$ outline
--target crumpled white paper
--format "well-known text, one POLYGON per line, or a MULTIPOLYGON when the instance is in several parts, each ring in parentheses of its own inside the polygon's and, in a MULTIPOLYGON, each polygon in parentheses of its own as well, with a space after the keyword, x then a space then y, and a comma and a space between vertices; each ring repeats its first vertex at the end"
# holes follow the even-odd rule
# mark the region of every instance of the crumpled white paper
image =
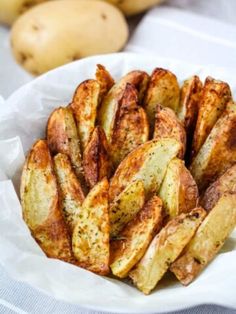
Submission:
POLYGON ((198 74, 203 79, 208 75, 228 81, 235 95, 236 89, 236 81, 235 72, 226 69, 186 64, 172 60, 159 59, 125 53, 118 54, 98 56, 85 59, 65 66, 44 75, 26 85, 12 95, 5 103, 6 109, 0 115, 0 262, 10 274, 14 278, 28 283, 34 287, 56 298, 78 304, 83 307, 105 311, 145 313, 175 310, 201 304, 213 303, 236 308, 236 282, 235 278, 236 270, 236 236, 231 235, 221 253, 217 257, 189 287, 183 287, 170 275, 166 276, 151 295, 145 296, 135 288, 118 280, 102 277, 61 261, 46 258, 44 254, 31 236, 29 231, 22 218, 20 204, 12 183, 12 179, 17 191, 19 187, 19 175, 24 159, 23 150, 25 154, 37 138, 43 138, 45 134, 45 126, 49 114, 55 107, 68 104, 77 85, 83 80, 94 77, 96 63, 104 64, 116 79, 132 69, 142 69, 150 72, 155 67, 163 67, 172 70, 177 76, 180 82, 194 74, 198 74))

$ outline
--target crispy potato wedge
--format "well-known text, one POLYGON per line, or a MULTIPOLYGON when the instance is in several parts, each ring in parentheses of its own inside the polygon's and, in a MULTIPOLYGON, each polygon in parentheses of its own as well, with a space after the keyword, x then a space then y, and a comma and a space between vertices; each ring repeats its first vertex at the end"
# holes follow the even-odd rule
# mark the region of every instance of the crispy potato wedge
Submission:
POLYGON ((160 68, 156 68, 153 72, 150 79, 144 102, 144 107, 147 113, 150 125, 153 129, 154 124, 156 107, 158 104, 165 107, 169 107, 177 112, 179 104, 180 93, 180 89, 177 80, 176 76, 171 72, 165 69, 160 68))
POLYGON ((205 82, 202 92, 202 94, 199 105, 199 110, 193 139, 192 148, 192 160, 196 156, 208 136, 214 125, 223 112, 226 107, 227 103, 232 99, 230 88, 228 84, 224 82, 212 79, 213 78, 208 77, 205 82))
POLYGON ((88 143, 95 126, 96 119, 97 113, 97 107, 99 103, 100 87, 99 83, 95 80, 86 80, 79 85, 76 90, 74 94, 72 102, 70 105, 75 117, 77 125, 79 138, 80 138, 82 151, 83 151, 88 143))
POLYGON ((212 130, 207 139, 201 148, 198 154, 190 166, 190 170, 199 188, 199 191, 203 191, 209 184, 213 182, 231 166, 235 163, 236 157, 236 103, 229 103, 226 110, 223 114, 221 118, 219 118, 212 130))
POLYGON ((186 213, 197 206, 198 196, 198 188, 190 172, 185 166, 183 161, 177 158, 175 158, 170 161, 165 176, 158 194, 163 202, 163 206, 168 215, 172 218, 182 213, 186 213))
POLYGON ((186 132, 183 125, 179 120, 173 110, 167 107, 164 107, 160 105, 157 105, 155 118, 154 133, 153 138, 155 139, 170 138, 175 138, 180 144, 182 148, 179 153, 179 158, 183 159, 185 154, 186 148, 186 132))
POLYGON ((126 75, 117 83, 113 86, 105 97, 101 105, 98 115, 99 124, 101 125, 105 132, 109 143, 110 143, 113 132, 115 121, 116 115, 119 105, 119 101, 123 94, 126 87, 127 83, 134 85, 138 92, 138 99, 140 104, 143 99, 147 86, 149 78, 148 73, 141 71, 132 71, 126 75))
POLYGON ((54 155, 58 153, 63 153, 67 155, 70 159, 74 170, 79 179, 83 182, 83 178, 82 161, 80 151, 80 144, 78 135, 75 121, 72 112, 70 108, 65 108, 61 107, 54 110, 51 114, 48 120, 47 127, 47 139, 50 151, 54 155))
POLYGON ((111 170, 111 164, 109 154, 109 150, 107 141, 105 133, 101 127, 97 126, 93 132, 90 140, 84 151, 83 158, 83 164, 85 179, 88 185, 91 188, 105 177, 109 177, 111 170))
POLYGON ((113 274, 118 277, 122 278, 126 277, 133 266, 141 259, 145 252, 155 233, 159 231, 162 225, 164 215, 162 208, 162 203, 161 199, 155 196, 149 200, 139 212, 135 218, 126 225, 119 235, 119 238, 111 242, 111 264, 110 266, 113 274))
POLYGON ((145 194, 143 182, 139 180, 132 182, 117 196, 112 204, 111 203, 109 209, 109 213, 111 228, 111 237, 116 237, 126 224, 132 220, 138 212, 144 205, 145 201, 145 194))
POLYGON ((117 109, 114 119, 114 125, 111 136, 110 141, 110 153, 113 165, 114 165, 115 169, 119 164, 127 155, 131 151, 148 140, 149 134, 149 127, 147 117, 144 109, 138 105, 138 93, 136 88, 132 85, 128 83, 125 88, 122 96, 118 102, 117 109))
POLYGON ((133 181, 137 180, 141 180, 143 182, 146 196, 148 197, 159 190, 161 184, 165 174, 166 169, 170 160, 178 155, 181 148, 179 142, 174 139, 170 138, 171 139, 166 138, 161 140, 153 140, 145 143, 134 150, 121 162, 110 182, 109 197, 111 203, 115 198, 118 195, 133 181))
POLYGON ((198 227, 205 216, 205 211, 201 208, 195 208, 190 213, 182 214, 173 219, 155 236, 142 259, 133 270, 129 274, 134 283, 140 290, 146 294, 148 294, 152 291, 168 269, 171 263, 174 262, 184 248, 193 236, 198 227))
POLYGON ((232 167, 227 170, 227 171, 208 187, 200 201, 202 207, 207 211, 209 211, 214 207, 221 196, 226 193, 236 193, 236 165, 233 165, 232 167))
POLYGON ((69 228, 71 235, 72 233, 81 213, 82 209, 82 204, 85 198, 82 189, 78 180, 74 172, 70 161, 67 155, 59 153, 54 158, 54 167, 56 175, 59 188, 60 204, 64 218, 69 228))
POLYGON ((87 196, 82 206, 82 212, 79 217, 80 219, 74 229, 72 240, 72 248, 79 266, 101 275, 105 275, 109 273, 109 256, 110 258, 109 238, 110 230, 109 225, 108 202, 108 188, 109 186, 108 181, 105 177, 103 180, 96 184, 87 196))
POLYGON ((96 75, 96 79, 100 86, 99 104, 103 99, 104 97, 115 83, 114 80, 110 74, 103 65, 99 64, 97 64, 96 75))
POLYGON ((64 221, 58 200, 58 191, 56 179, 53 170, 53 164, 46 141, 42 140, 38 140, 33 146, 25 162, 22 174, 20 191, 22 208, 23 210, 23 217, 29 228, 33 236, 47 256, 51 258, 57 258, 69 262, 73 262, 73 257, 68 229, 64 221))
POLYGON ((183 285, 187 285, 193 281, 204 267, 213 259, 224 243, 226 239, 234 229, 236 222, 236 194, 227 193, 221 196, 206 218, 200 226, 195 235, 187 246, 182 255, 171 265, 170 269, 180 281, 183 285))

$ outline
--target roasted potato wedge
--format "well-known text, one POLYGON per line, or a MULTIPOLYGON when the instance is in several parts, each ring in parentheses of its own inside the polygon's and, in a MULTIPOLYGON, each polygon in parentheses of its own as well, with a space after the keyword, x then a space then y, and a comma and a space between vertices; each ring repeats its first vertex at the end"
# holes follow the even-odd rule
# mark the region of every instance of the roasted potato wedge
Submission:
POLYGON ((100 86, 99 104, 104 98, 104 97, 112 87, 114 84, 115 83, 114 80, 110 74, 103 65, 99 64, 97 64, 96 75, 96 79, 100 86))
POLYGON ((144 107, 147 113, 150 125, 153 129, 154 124, 156 107, 158 104, 165 107, 169 107, 177 112, 179 104, 180 93, 180 89, 177 80, 176 76, 171 72, 165 69, 160 68, 156 68, 153 72, 150 79, 144 102, 144 107))
POLYGON ((108 202, 108 188, 109 186, 108 181, 105 177, 103 180, 96 184, 87 196, 82 206, 82 211, 79 217, 80 219, 74 229, 72 240, 72 248, 79 266, 101 275, 105 275, 109 273, 109 255, 110 257, 109 238, 110 230, 109 225, 108 202))
POLYGON ((170 161, 165 176, 158 194, 163 202, 163 206, 167 214, 172 218, 182 213, 186 213, 197 206, 198 196, 198 188, 190 172, 185 166, 183 161, 177 158, 175 158, 170 161))
POLYGON ((171 138, 175 138, 180 144, 182 148, 179 153, 179 158, 183 159, 185 154, 186 148, 186 133, 182 123, 179 120, 173 110, 167 107, 164 107, 160 105, 157 105, 156 110, 154 129, 154 133, 153 137, 154 139, 171 138))
POLYGON ((189 213, 180 215, 173 219, 155 236, 142 259, 133 270, 129 274, 134 283, 140 290, 146 294, 148 294, 152 291, 168 269, 172 262, 174 262, 184 248, 193 236, 198 227, 205 216, 205 211, 201 208, 195 208, 189 213))
POLYGON ((105 132, 109 143, 111 142, 115 121, 115 119, 119 105, 119 101, 123 94, 126 87, 127 83, 134 85, 138 92, 138 99, 140 104, 143 99, 147 86, 149 78, 148 73, 141 71, 132 71, 126 75, 117 83, 113 86, 105 97, 101 105, 98 115, 99 124, 101 125, 105 132))
POLYGON ((111 228, 111 236, 112 238, 116 237, 126 224, 132 220, 138 212, 144 205, 145 201, 145 194, 143 182, 139 180, 131 182, 116 198, 112 204, 111 203, 109 209, 109 213, 111 228))
POLYGON ((225 193, 236 193, 236 165, 234 165, 230 168, 221 176, 213 183, 209 186, 203 195, 200 202, 203 207, 206 211, 210 211, 215 205, 221 196, 225 193))
POLYGON ((170 269, 180 281, 183 285, 187 285, 193 281, 204 267, 211 261, 220 249, 229 235, 233 230, 236 224, 236 194, 227 193, 221 196, 201 225, 181 256, 172 264, 170 269))
POLYGON ((29 228, 33 236, 47 256, 53 258, 57 258, 69 262, 73 262, 73 257, 68 229, 64 221, 58 200, 58 191, 56 179, 53 170, 53 164, 46 141, 42 140, 38 140, 33 146, 25 162, 22 174, 20 191, 22 208, 23 210, 23 217, 29 228))
POLYGON ((63 153, 67 155, 70 159, 74 170, 79 179, 83 182, 83 178, 82 161, 80 151, 80 143, 78 135, 75 121, 71 110, 72 109, 68 108, 61 107, 54 110, 50 116, 48 120, 47 127, 47 139, 50 151, 54 155, 58 153, 63 153))
POLYGON ((231 102, 227 106, 226 110, 223 114, 221 118, 219 118, 212 130, 207 139, 201 148, 198 154, 190 166, 190 170, 198 186, 200 191, 202 191, 218 178, 222 174, 231 166, 235 163, 236 157, 236 104, 231 102))
POLYGON ((111 164, 109 154, 109 150, 107 141, 105 133, 101 127, 97 126, 94 130, 92 134, 91 138, 88 144, 85 149, 83 156, 83 164, 85 179, 88 185, 91 188, 105 177, 109 177, 111 170, 111 164))
POLYGON ((69 228, 71 235, 78 220, 82 210, 82 204, 85 198, 82 189, 78 180, 74 172, 70 161, 67 155, 59 153, 54 158, 54 167, 59 187, 60 204, 62 209, 63 216, 69 228))
POLYGON ((159 190, 161 184, 165 174, 168 164, 172 158, 176 157, 181 149, 179 142, 174 139, 170 138, 171 139, 166 138, 161 140, 153 140, 145 143, 134 150, 121 162, 110 182, 109 197, 110 201, 113 201, 117 195, 118 195, 133 181, 137 180, 141 180, 144 185, 145 193, 148 197, 159 190))
POLYGON ((118 102, 117 109, 114 119, 114 125, 111 136, 110 141, 110 153, 113 165, 114 165, 115 169, 119 164, 127 155, 131 151, 148 140, 149 134, 149 127, 147 117, 145 112, 143 108, 138 105, 138 93, 136 88, 132 85, 128 83, 125 88, 121 98, 118 102))
POLYGON ((95 80, 86 80, 79 85, 76 90, 74 94, 72 102, 70 105, 75 117, 77 125, 79 138, 80 138, 82 151, 83 151, 88 143, 95 126, 97 111, 97 107, 99 103, 100 89, 100 84, 95 80))
POLYGON ((119 237, 111 242, 111 264, 110 266, 113 274, 118 277, 122 278, 126 277, 133 266, 141 259, 145 252, 155 233, 159 231, 162 225, 163 218, 164 216, 162 208, 162 203, 161 199, 156 196, 149 200, 139 212, 135 218, 126 225, 119 235, 119 237))
POLYGON ((226 107, 227 103, 232 99, 231 92, 230 88, 228 84, 224 82, 212 79, 213 78, 208 77, 205 82, 202 92, 202 94, 199 105, 199 110, 195 129, 194 134, 192 146, 192 160, 196 156, 208 136, 214 125, 223 112, 226 107))

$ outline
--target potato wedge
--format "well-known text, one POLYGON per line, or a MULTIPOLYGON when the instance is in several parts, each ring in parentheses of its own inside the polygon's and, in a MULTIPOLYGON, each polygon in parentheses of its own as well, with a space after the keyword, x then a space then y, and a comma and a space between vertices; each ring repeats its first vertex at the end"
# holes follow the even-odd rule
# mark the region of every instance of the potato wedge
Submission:
POLYGON ((105 178, 94 186, 87 196, 82 206, 83 210, 79 218, 80 219, 74 229, 72 240, 72 248, 79 266, 101 275, 105 275, 109 273, 109 254, 110 256, 109 239, 110 230, 109 226, 108 203, 108 186, 109 188, 108 180, 105 178))
POLYGON ((99 83, 95 80, 86 80, 79 85, 76 90, 74 94, 72 102, 70 106, 74 114, 77 125, 79 138, 80 138, 82 151, 83 151, 88 143, 95 126, 96 117, 97 113, 97 108, 99 101, 100 91, 100 87, 99 83))
POLYGON ((177 80, 176 76, 171 72, 165 69, 160 68, 156 68, 153 72, 149 83, 144 102, 144 107, 147 113, 150 125, 153 129, 154 125, 156 107, 158 104, 165 107, 169 107, 177 112, 179 104, 180 93, 180 89, 177 80))
POLYGON ((101 125, 105 132, 109 143, 110 143, 114 126, 116 114, 119 106, 119 102, 124 92, 127 83, 133 84, 138 91, 138 95, 139 103, 142 103, 143 98, 146 90, 149 78, 148 73, 141 71, 131 71, 126 75, 117 83, 112 87, 104 99, 101 105, 98 115, 99 124, 101 125))
POLYGON ((225 193, 236 193, 236 165, 231 166, 227 171, 208 187, 200 201, 201 205, 206 211, 210 211, 216 204, 220 197, 225 193))
POLYGON ((111 228, 111 237, 116 237, 126 224, 132 220, 138 212, 144 205, 145 201, 145 194, 143 182, 139 180, 132 182, 117 196, 112 204, 111 203, 109 209, 109 213, 111 228))
POLYGON ((113 274, 118 277, 122 278, 126 277, 133 266, 141 259, 145 252, 155 233, 159 231, 162 225, 164 214, 162 208, 162 203, 161 199, 155 196, 149 200, 139 212, 135 218, 126 225, 119 235, 119 238, 111 242, 111 264, 110 266, 113 274))
POLYGON ((111 164, 109 156, 109 150, 107 141, 105 133, 101 127, 97 126, 94 130, 92 134, 91 138, 88 144, 85 149, 83 156, 83 164, 85 179, 88 185, 91 188, 105 177, 109 177, 111 170, 111 164))
POLYGON ((187 285, 193 281, 204 267, 211 261, 220 249, 229 235, 233 230, 236 224, 236 194, 227 193, 221 196, 213 208, 200 226, 196 233, 184 251, 184 253, 171 265, 170 269, 180 281, 183 285, 187 285))
POLYGON ((99 64, 97 64, 96 75, 96 79, 100 86, 99 104, 104 98, 104 97, 112 87, 115 83, 114 80, 110 74, 103 65, 99 64))
POLYGON ((146 113, 144 109, 138 105, 138 93, 136 88, 128 82, 118 103, 117 108, 114 119, 114 125, 111 136, 110 141, 110 154, 112 162, 115 168, 119 165, 119 164, 131 151, 147 141, 149 136, 149 127, 147 118, 146 113))
POLYGON ((154 133, 153 137, 154 139, 171 138, 175 138, 180 144, 182 148, 179 153, 179 158, 183 159, 185 154, 186 148, 186 132, 183 125, 179 120, 173 110, 167 107, 162 107, 161 105, 157 105, 156 110, 154 129, 154 133))
POLYGON ((163 206, 167 214, 172 218, 182 213, 186 213, 197 206, 198 196, 198 188, 190 172, 185 166, 183 161, 177 158, 175 158, 170 161, 165 176, 158 194, 163 202, 163 206))
POLYGON ((72 233, 81 213, 82 209, 82 204, 85 198, 82 189, 78 180, 74 172, 70 161, 67 155, 59 153, 54 158, 54 167, 59 187, 60 204, 61 206, 63 215, 71 234, 72 233))
POLYGON ((198 154, 190 166, 190 170, 199 188, 199 191, 202 191, 212 183, 230 167, 235 163, 236 157, 236 103, 229 103, 226 110, 223 114, 221 118, 219 118, 212 130, 207 139, 201 148, 198 154))
POLYGON ((190 213, 182 214, 173 219, 155 236, 142 259, 133 270, 129 274, 134 283, 140 290, 146 294, 148 294, 152 291, 168 269, 171 263, 174 262, 184 248, 193 236, 198 227, 205 216, 205 211, 201 208, 195 208, 190 213))
POLYGON ((51 114, 48 120, 47 127, 47 139, 49 148, 53 155, 59 153, 63 153, 67 155, 70 159, 74 170, 81 182, 83 182, 83 178, 82 161, 80 151, 80 143, 78 135, 75 121, 71 110, 72 109, 68 108, 61 107, 54 110, 51 114))
POLYGON ((121 162, 110 182, 109 197, 111 203, 115 198, 118 195, 133 181, 137 180, 141 180, 143 182, 146 196, 148 197, 159 190, 161 184, 165 174, 168 164, 172 158, 176 157, 181 149, 179 142, 174 139, 170 138, 171 139, 153 140, 145 143, 134 150, 121 162))
POLYGON ((52 161, 46 141, 42 140, 38 140, 33 146, 25 162, 22 174, 20 191, 22 208, 23 212, 23 217, 33 236, 47 256, 51 258, 57 258, 69 262, 73 262, 73 257, 68 229, 64 221, 58 200, 58 190, 55 176, 53 170, 53 166, 52 161))
POLYGON ((232 99, 230 88, 228 84, 224 82, 212 79, 213 78, 208 77, 205 82, 202 92, 202 94, 199 105, 199 110, 193 139, 192 148, 192 160, 196 156, 208 136, 214 125, 223 112, 226 107, 227 103, 232 99))

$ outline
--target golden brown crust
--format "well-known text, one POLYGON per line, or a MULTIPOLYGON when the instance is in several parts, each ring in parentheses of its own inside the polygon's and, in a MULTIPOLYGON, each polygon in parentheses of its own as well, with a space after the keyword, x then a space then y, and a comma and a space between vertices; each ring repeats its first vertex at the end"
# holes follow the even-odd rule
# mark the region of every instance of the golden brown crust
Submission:
POLYGON ((69 234, 60 209, 58 199, 58 192, 56 180, 53 170, 53 164, 46 141, 42 140, 38 140, 33 146, 26 160, 22 174, 21 187, 21 202, 23 210, 23 216, 33 236, 48 257, 61 259, 68 262, 73 262, 73 257, 69 234))
POLYGON ((162 208, 162 203, 161 199, 155 196, 151 199, 150 199, 138 213, 134 219, 130 221, 118 235, 116 239, 111 242, 111 264, 110 266, 113 274, 121 278, 126 277, 133 266, 141 259, 153 237, 160 229, 162 225, 164 214, 162 208))
POLYGON ((109 150, 107 141, 105 133, 101 127, 97 126, 94 130, 92 134, 91 138, 88 144, 85 149, 83 156, 83 165, 85 177, 86 182, 91 188, 97 183, 105 177, 109 177, 111 172, 111 164, 109 156, 109 150))
POLYGON ((231 92, 230 88, 228 84, 224 82, 215 80, 209 77, 208 77, 205 82, 202 93, 199 105, 199 110, 193 139, 192 148, 192 160, 196 156, 207 137, 211 131, 214 125, 226 107, 227 103, 232 99, 231 92))
POLYGON ((96 79, 100 86, 100 91, 99 100, 99 104, 104 98, 104 97, 115 83, 114 80, 110 74, 103 65, 99 64, 97 64, 96 75, 96 79))
POLYGON ((177 117, 173 110, 167 107, 164 107, 160 105, 157 105, 156 110, 155 118, 154 131, 153 139, 172 138, 176 139, 180 144, 182 148, 181 149, 178 156, 179 158, 183 159, 185 154, 186 148, 186 133, 182 123, 180 121, 177 117))

